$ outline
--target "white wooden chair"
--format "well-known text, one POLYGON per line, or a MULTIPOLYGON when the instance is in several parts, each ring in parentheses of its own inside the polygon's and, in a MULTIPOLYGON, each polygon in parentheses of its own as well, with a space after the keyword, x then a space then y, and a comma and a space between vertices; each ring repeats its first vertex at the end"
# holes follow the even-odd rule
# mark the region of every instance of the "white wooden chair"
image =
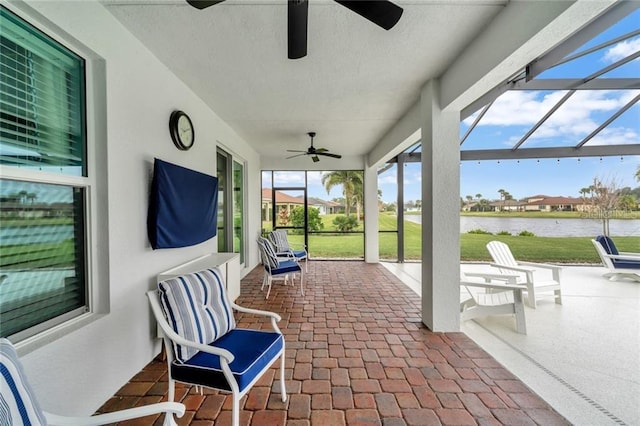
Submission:
POLYGON ((523 301, 523 291, 526 291, 526 286, 517 284, 517 275, 466 272, 461 272, 461 287, 465 288, 470 298, 460 303, 461 321, 487 316, 511 314, 515 316, 516 332, 526 335, 526 326, 525 311, 523 301))
POLYGON ((611 238, 602 235, 591 240, 603 264, 610 271, 602 275, 612 281, 616 281, 620 279, 629 279, 640 282, 640 253, 623 252, 619 252, 616 247, 611 238))
POLYGON ((527 289, 527 304, 535 309, 536 307, 536 299, 541 292, 546 292, 553 291, 556 304, 562 304, 561 293, 561 275, 562 267, 550 264, 519 261, 515 260, 507 244, 499 241, 491 241, 486 246, 494 262, 491 266, 496 267, 502 274, 512 274, 516 273, 518 277, 517 283, 526 285, 527 289), (546 277, 541 277, 542 270, 546 270, 551 272, 551 280, 546 277))
POLYGON ((12 343, 7 338, 1 338, 0 346, 0 425, 54 425, 95 426, 125 421, 161 413, 169 413, 182 417, 185 411, 185 407, 182 403, 170 402, 164 402, 108 413, 84 417, 72 417, 53 414, 43 411, 38 403, 33 390, 28 382, 23 366, 12 343))

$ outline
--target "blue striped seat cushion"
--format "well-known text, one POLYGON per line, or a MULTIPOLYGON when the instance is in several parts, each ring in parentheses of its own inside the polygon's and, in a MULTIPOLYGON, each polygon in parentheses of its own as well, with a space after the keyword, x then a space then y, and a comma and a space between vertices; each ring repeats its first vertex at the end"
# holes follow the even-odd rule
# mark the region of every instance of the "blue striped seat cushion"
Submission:
MULTIPOLYGON (((204 344, 210 344, 234 329, 236 325, 231 304, 228 298, 220 271, 216 268, 184 275, 158 283, 161 303, 167 320, 177 334, 188 340, 204 344)), ((186 362, 198 352, 196 349, 183 346, 174 343, 175 356, 178 362, 186 362)))
POLYGON ((46 425, 47 423, 43 413, 28 382, 21 363, 13 346, 8 339, 2 338, 0 341, 0 425, 4 426, 23 425, 46 425))
MULTIPOLYGON (((282 334, 274 332, 248 329, 236 328, 210 345, 212 346, 225 349, 234 355, 234 360, 229 366, 238 384, 241 393, 264 368, 272 363, 284 349, 284 340, 282 334)), ((172 376, 175 380, 220 389, 231 390, 225 378, 221 368, 218 356, 203 352, 199 352, 185 363, 173 363, 171 369, 172 376)))

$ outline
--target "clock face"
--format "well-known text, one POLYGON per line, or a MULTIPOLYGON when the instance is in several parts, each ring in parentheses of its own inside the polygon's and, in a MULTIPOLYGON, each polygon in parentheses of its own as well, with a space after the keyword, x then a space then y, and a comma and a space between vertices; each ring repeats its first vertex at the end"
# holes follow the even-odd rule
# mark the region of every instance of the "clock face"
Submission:
POLYGON ((169 124, 171 136, 176 147, 181 150, 187 150, 192 147, 195 139, 194 128, 190 119, 183 111, 174 111, 171 115, 169 124))

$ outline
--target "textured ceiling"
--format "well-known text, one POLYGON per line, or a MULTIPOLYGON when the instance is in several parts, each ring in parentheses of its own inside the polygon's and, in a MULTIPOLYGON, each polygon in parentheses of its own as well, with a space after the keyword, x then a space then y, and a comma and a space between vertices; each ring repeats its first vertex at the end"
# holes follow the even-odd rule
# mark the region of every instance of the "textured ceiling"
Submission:
POLYGON ((181 1, 119 1, 107 0, 103 3, 111 13, 243 138, 263 155, 275 155, 288 149, 304 149, 308 144, 307 131, 317 131, 316 145, 344 155, 361 155, 370 151, 375 144, 418 98, 422 85, 431 78, 439 76, 471 40, 502 10, 507 1, 395 1, 405 9, 401 21, 388 32, 332 1, 309 1, 308 56, 297 60, 287 60, 287 1, 227 1, 200 11, 181 1))

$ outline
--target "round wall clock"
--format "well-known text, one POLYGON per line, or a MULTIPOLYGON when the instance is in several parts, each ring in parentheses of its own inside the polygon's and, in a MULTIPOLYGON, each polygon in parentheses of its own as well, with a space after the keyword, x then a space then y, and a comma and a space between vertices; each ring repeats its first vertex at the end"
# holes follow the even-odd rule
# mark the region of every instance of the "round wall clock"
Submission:
POLYGON ((193 146, 195 137, 193 124, 187 114, 182 111, 177 110, 172 112, 169 122, 169 127, 172 140, 178 149, 183 150, 188 150, 193 146))

